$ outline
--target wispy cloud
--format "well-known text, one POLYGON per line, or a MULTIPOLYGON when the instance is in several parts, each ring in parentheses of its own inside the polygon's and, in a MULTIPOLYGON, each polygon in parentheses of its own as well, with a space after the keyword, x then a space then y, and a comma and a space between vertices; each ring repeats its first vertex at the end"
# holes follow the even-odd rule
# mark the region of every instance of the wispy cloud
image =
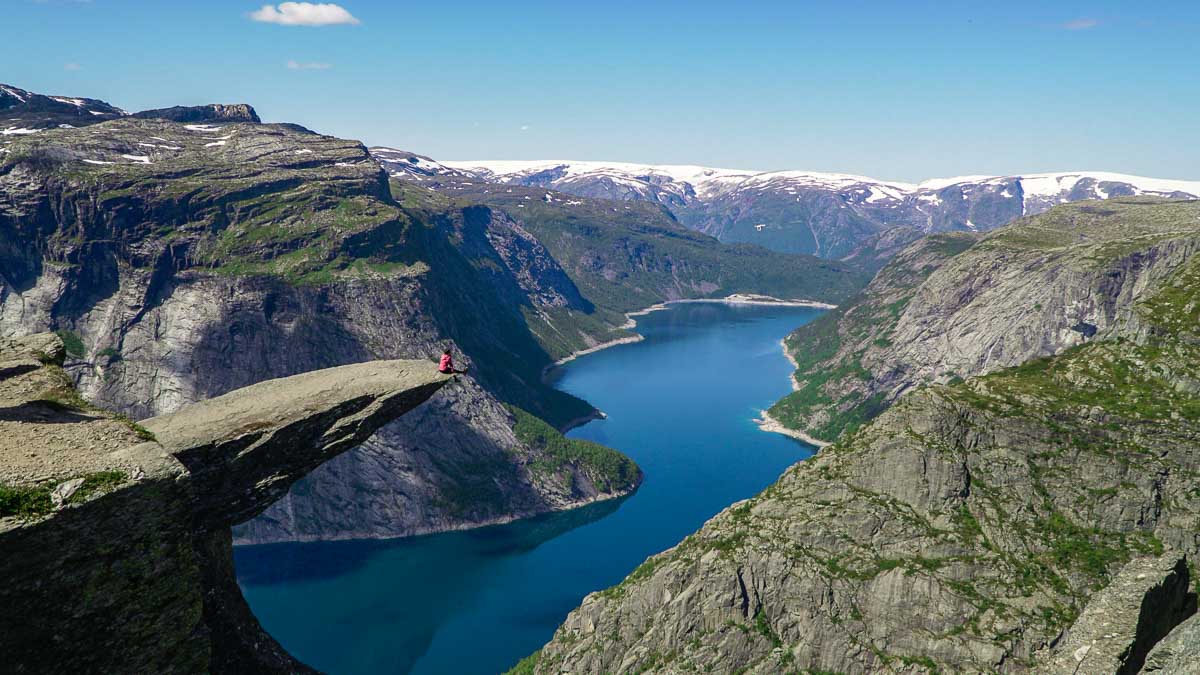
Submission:
POLYGON ((1079 18, 1063 23, 1062 28, 1073 31, 1086 30, 1093 28, 1100 25, 1100 20, 1093 18, 1079 18))
POLYGON ((360 24, 359 20, 343 7, 333 3, 283 2, 276 5, 265 5, 250 14, 250 18, 256 21, 283 25, 304 26, 321 26, 341 24, 360 24))
POLYGON ((522 125, 520 128, 521 131, 525 131, 529 130, 530 126, 528 125, 522 125))
POLYGON ((67 71, 78 71, 82 70, 81 64, 73 62, 68 62, 63 65, 63 69, 67 71))
POLYGON ((331 68, 333 64, 317 62, 300 62, 293 60, 289 60, 286 65, 287 69, 298 70, 327 70, 331 68))

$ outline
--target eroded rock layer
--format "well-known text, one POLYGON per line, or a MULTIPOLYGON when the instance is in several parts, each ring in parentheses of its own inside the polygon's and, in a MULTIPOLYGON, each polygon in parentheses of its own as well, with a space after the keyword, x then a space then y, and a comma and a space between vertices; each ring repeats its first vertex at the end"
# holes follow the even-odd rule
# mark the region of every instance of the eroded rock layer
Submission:
POLYGON ((91 407, 76 394, 60 364, 65 349, 56 336, 41 335, 0 343, 0 362, 39 363, 0 380, 0 577, 0 647, 7 669, 18 672, 293 672, 306 670, 265 634, 247 607, 234 578, 230 526, 259 513, 319 463, 364 441, 380 427, 423 403, 449 380, 424 361, 373 362, 324 370, 260 384, 138 424, 91 407))

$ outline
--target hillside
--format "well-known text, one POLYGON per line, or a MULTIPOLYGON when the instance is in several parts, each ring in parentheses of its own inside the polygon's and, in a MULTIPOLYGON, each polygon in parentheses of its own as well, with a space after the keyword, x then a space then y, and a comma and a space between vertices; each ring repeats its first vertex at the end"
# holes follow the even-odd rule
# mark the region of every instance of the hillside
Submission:
POLYGON ((454 192, 457 198, 484 203, 504 210, 543 242, 594 302, 623 312, 638 309, 667 300, 701 297, 720 297, 741 292, 753 292, 789 299, 805 299, 836 303, 848 298, 867 281, 855 267, 800 255, 785 255, 752 245, 723 244, 714 238, 683 227, 663 208, 645 203, 617 203, 595 199, 580 199, 542 189, 516 187, 499 190, 473 183, 454 192))
MULTIPOLYGON (((560 424, 592 413, 591 405, 542 385, 541 372, 552 360, 531 333, 520 308, 583 303, 570 280, 535 241, 485 209, 407 210, 393 200, 387 178, 360 144, 292 127, 244 121, 181 123, 160 118, 228 113, 241 118, 249 106, 220 106, 127 116, 79 128, 55 128, 5 138, 0 163, 0 319, 8 336, 55 329, 70 339, 67 370, 88 400, 138 418, 158 414, 262 380, 377 358, 432 358, 453 341, 474 377, 448 389, 361 449, 340 457, 297 486, 300 495, 333 494, 358 505, 357 486, 404 496, 404 503, 363 505, 353 521, 337 512, 241 532, 244 541, 355 536, 393 536, 500 521, 575 506, 632 490, 628 483, 612 494, 583 479, 587 467, 578 464, 561 476, 534 471, 544 452, 515 438, 515 419, 496 397, 560 424), (502 486, 490 501, 471 502, 478 465, 504 470, 502 486), (436 454, 440 461, 423 472, 398 472, 396 465, 436 454), (448 441, 440 426, 460 429, 448 441)), ((304 513, 303 498, 287 505, 292 514, 304 513)))
POLYGON ((902 395, 923 383, 947 382, 1008 367, 1090 341, 1122 337, 1138 339, 1148 330, 1134 308, 1190 259, 1200 245, 1200 201, 1171 202, 1146 198, 1122 198, 1105 201, 1064 205, 985 235, 949 232, 920 240, 896 256, 855 300, 794 332, 785 345, 797 364, 797 390, 772 407, 769 413, 785 425, 829 441, 869 420, 902 395))
POLYGON ((316 672, 293 658, 262 629, 248 607, 235 578, 229 527, 258 513, 285 493, 292 483, 328 459, 355 447, 386 423, 413 410, 453 379, 429 369, 427 361, 376 361, 311 372, 283 380, 268 381, 137 423, 82 402, 61 368, 68 344, 52 333, 0 340, 0 396, 5 412, 0 424, 0 569, 0 646, 9 672, 316 672))
POLYGON ((615 203, 606 200, 577 197, 543 189, 514 186, 501 188, 429 167, 432 183, 413 167, 425 167, 428 161, 410 153, 374 148, 372 154, 392 175, 392 189, 401 203, 435 208, 484 206, 514 223, 516 228, 537 240, 577 286, 585 305, 559 305, 524 309, 526 321, 547 352, 556 358, 627 335, 625 313, 666 301, 689 298, 720 298, 737 293, 756 293, 782 298, 836 303, 851 296, 866 283, 869 274, 858 264, 830 262, 813 257, 783 254, 752 245, 729 245, 681 226, 663 207, 639 202, 615 203))
MULTIPOLYGON (((1179 647, 1196 623, 1184 622, 1179 640, 1170 633, 1197 610, 1190 562, 1199 552, 1194 534, 1200 525, 1200 349, 1200 261, 1195 203, 1123 202, 1062 207, 991 235, 973 247, 932 254, 941 266, 912 278, 914 294, 894 326, 923 302, 955 303, 995 288, 1021 307, 1037 293, 1058 297, 1072 309, 1091 292, 1096 331, 1041 358, 1027 351, 1022 363, 952 383, 921 386, 757 495, 724 511, 675 548, 651 558, 618 586, 589 595, 546 647, 525 664, 538 672, 686 672, 703 667, 722 672, 1138 672, 1146 661, 1170 672, 1185 665, 1188 651, 1179 647), (980 284, 992 259, 1003 262, 1007 277, 980 284), (1056 265, 1070 282, 1046 287, 1056 265)), ((1059 306, 1046 340, 1070 331, 1059 306)), ((930 253, 914 246, 893 267, 911 265, 930 253)), ((902 289, 901 275, 892 269, 891 291, 902 289)), ((845 324, 860 302, 833 324, 845 324)), ((960 355, 951 339, 945 357, 960 355)), ((1027 335, 1019 324, 1004 334, 1027 335)))

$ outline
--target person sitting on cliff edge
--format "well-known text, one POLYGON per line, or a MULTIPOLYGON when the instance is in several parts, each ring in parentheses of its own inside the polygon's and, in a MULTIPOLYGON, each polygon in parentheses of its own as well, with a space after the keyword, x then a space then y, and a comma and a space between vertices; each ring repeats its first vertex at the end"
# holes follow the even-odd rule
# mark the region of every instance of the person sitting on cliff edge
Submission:
POLYGON ((455 369, 450 348, 446 348, 441 356, 438 369, 441 374, 453 374, 466 373, 467 369, 466 368, 459 370, 455 369))

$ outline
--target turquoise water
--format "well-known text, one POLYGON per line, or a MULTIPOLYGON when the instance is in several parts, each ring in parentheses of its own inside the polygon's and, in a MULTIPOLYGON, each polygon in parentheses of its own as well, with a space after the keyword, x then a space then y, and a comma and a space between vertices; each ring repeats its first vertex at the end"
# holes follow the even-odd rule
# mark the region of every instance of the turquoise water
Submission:
POLYGON ((640 317, 638 329, 647 339, 582 357, 559 370, 556 385, 591 402, 609 415, 572 431, 570 436, 594 440, 625 451, 643 467, 647 478, 638 492, 627 499, 504 526, 391 541, 335 542, 235 548, 236 565, 245 596, 264 627, 298 658, 329 673, 406 673, 467 675, 500 673, 548 641, 556 627, 587 593, 613 585, 650 555, 669 548, 730 503, 757 494, 791 464, 812 454, 810 447, 786 437, 760 431, 753 421, 760 411, 788 392, 790 367, 779 347, 782 336, 819 315, 820 309, 688 303, 640 317))

